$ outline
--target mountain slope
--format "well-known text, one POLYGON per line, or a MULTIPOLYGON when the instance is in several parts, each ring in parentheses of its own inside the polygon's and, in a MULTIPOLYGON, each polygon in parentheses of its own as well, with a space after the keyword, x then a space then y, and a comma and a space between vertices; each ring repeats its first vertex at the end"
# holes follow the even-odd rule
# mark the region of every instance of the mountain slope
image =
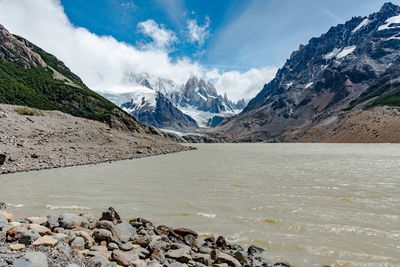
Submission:
POLYGON ((219 130, 231 135, 240 140, 295 141, 300 139, 305 133, 316 132, 323 125, 331 125, 331 128, 322 127, 328 131, 341 126, 344 119, 354 115, 378 105, 399 106, 398 93, 400 73, 398 65, 400 56, 400 7, 387 2, 380 11, 367 17, 356 17, 345 23, 332 28, 325 34, 318 38, 312 38, 306 46, 300 45, 299 50, 294 52, 270 83, 265 85, 259 94, 253 99, 249 103, 241 114, 223 122, 219 130))
POLYGON ((23 105, 45 110, 58 110, 76 116, 105 122, 114 127, 126 130, 139 131, 145 131, 144 127, 119 108, 107 100, 85 86, 79 77, 72 73, 63 63, 33 44, 21 37, 10 34, 4 27, 0 25, 0 103, 19 105, 23 105))
POLYGON ((106 98, 121 107, 140 121, 145 124, 161 128, 180 131, 194 129, 200 126, 205 127, 214 127, 219 124, 222 120, 236 114, 244 108, 245 100, 241 100, 236 104, 230 101, 226 95, 223 97, 218 94, 211 82, 206 83, 203 79, 192 77, 183 85, 179 85, 171 80, 150 75, 147 73, 128 73, 122 81, 125 87, 131 87, 130 92, 121 94, 109 93, 100 93, 106 98))

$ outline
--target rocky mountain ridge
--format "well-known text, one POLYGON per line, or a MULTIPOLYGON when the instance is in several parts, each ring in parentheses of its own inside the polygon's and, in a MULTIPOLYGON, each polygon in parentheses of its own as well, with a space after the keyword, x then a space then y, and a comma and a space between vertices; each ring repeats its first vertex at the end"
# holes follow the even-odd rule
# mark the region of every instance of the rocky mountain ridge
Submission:
POLYGON ((114 128, 124 130, 144 133, 149 132, 147 127, 138 122, 119 108, 110 102, 88 88, 79 77, 70 71, 71 70, 55 57, 21 37, 12 35, 7 29, 0 25, 0 103, 16 105, 21 105, 46 110, 58 110, 76 116, 107 123, 114 128))
POLYGON ((361 111, 366 108, 381 105, 399 106, 398 92, 400 73, 398 66, 400 58, 400 7, 387 2, 380 11, 367 17, 355 17, 346 23, 333 27, 325 34, 320 37, 311 39, 307 45, 300 45, 299 49, 293 53, 271 82, 265 85, 258 95, 252 99, 242 113, 225 121, 217 130, 221 131, 237 139, 245 141, 255 140, 262 141, 295 141, 305 134, 322 125, 331 125, 325 130, 329 131, 341 125, 341 119, 361 111))
POLYGON ((238 111, 244 108, 244 100, 234 103, 228 99, 226 95, 223 97, 219 95, 211 82, 206 82, 202 79, 193 76, 184 85, 178 85, 174 81, 153 76, 146 73, 141 73, 137 74, 131 73, 123 79, 124 86, 132 86, 131 92, 122 94, 102 93, 102 95, 114 103, 119 106, 143 123, 154 127, 180 131, 183 130, 196 129, 200 126, 205 127, 214 127, 224 119, 238 113, 238 111), (157 107, 165 107, 162 109, 157 109, 157 107))

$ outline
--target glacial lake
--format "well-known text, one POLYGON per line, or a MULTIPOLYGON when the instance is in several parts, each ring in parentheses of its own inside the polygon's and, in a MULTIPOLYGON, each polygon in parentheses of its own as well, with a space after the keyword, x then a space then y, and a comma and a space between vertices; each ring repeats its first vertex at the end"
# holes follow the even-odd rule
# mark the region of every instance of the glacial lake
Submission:
POLYGON ((400 145, 388 144, 205 144, 197 146, 199 150, 166 155, 97 165, 49 170, 0 176, 0 200, 10 204, 9 209, 23 215, 25 210, 38 215, 58 214, 64 212, 91 212, 97 216, 109 206, 113 206, 124 218, 143 217, 153 221, 157 225, 162 224, 193 229, 202 235, 223 235, 231 242, 247 246, 252 244, 266 248, 269 252, 270 259, 287 261, 297 266, 320 266, 324 264, 335 264, 339 266, 400 266, 400 145))

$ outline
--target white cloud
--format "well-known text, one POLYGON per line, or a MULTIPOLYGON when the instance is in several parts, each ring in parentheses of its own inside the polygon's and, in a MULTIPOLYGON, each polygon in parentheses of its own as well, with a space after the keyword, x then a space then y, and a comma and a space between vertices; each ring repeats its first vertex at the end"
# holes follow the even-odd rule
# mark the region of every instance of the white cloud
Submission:
POLYGON ((162 24, 160 25, 152 19, 142 22, 138 23, 137 27, 140 32, 145 35, 151 38, 154 42, 146 43, 142 46, 147 49, 152 49, 169 51, 172 47, 178 40, 175 33, 173 31, 166 29, 165 25, 162 24))
POLYGON ((274 78, 278 68, 270 67, 265 67, 260 69, 251 69, 247 72, 241 73, 237 71, 231 71, 222 73, 215 69, 208 72, 205 75, 206 78, 214 82, 214 84, 219 93, 222 94, 226 93, 231 100, 236 101, 242 98, 249 100, 252 98, 261 90, 265 83, 267 83, 274 78))
POLYGON ((210 28, 209 30, 210 22, 210 17, 206 16, 204 25, 200 26, 198 24, 196 19, 190 19, 187 21, 187 25, 188 41, 193 44, 197 43, 200 47, 204 44, 205 40, 210 34, 210 28))
MULTIPOLYGON (((119 41, 110 36, 99 36, 90 32, 86 29, 73 26, 67 17, 59 0, 0 0, 0 22, 11 32, 24 37, 60 59, 75 73, 80 76, 87 85, 94 90, 120 92, 130 90, 122 82, 124 74, 128 72, 140 73, 145 72, 159 77, 171 79, 180 84, 184 83, 192 75, 202 76, 207 79, 212 79, 215 83, 217 90, 222 94, 226 92, 228 96, 235 100, 245 97, 253 97, 271 77, 274 71, 269 68, 253 69, 245 73, 233 72, 222 73, 216 70, 209 71, 203 66, 187 58, 172 60, 167 52, 158 48, 169 46, 174 38, 162 31, 169 31, 154 22, 148 22, 142 25, 153 39, 155 47, 144 50, 119 41)), ((196 36, 199 43, 204 41, 206 35, 200 31, 196 36)), ((209 28, 207 24, 202 26, 205 29, 209 28)))

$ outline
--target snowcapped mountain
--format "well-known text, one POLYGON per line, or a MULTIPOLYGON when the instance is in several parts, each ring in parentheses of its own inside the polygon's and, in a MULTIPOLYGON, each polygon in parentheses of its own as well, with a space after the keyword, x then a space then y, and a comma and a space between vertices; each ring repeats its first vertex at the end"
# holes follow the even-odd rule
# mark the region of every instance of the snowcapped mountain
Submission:
POLYGON ((132 91, 128 93, 118 94, 103 93, 102 95, 117 105, 121 107, 130 114, 143 123, 160 128, 175 130, 184 130, 201 127, 214 127, 226 118, 239 113, 244 106, 244 100, 239 101, 237 104, 232 103, 227 97, 218 95, 216 90, 212 84, 196 77, 192 77, 183 85, 179 85, 172 80, 164 79, 144 73, 137 74, 131 73, 124 77, 123 81, 124 85, 132 88, 132 91))
POLYGON ((104 93, 103 96, 122 108, 125 111, 141 122, 147 125, 163 129, 176 130, 182 131, 185 130, 198 128, 198 123, 189 116, 184 114, 172 104, 173 103, 161 93, 144 86, 132 87, 132 92, 120 94, 116 94, 104 93))
MULTIPOLYGON (((400 66, 400 7, 387 2, 380 11, 367 17, 355 17, 346 23, 333 27, 325 34, 320 37, 311 39, 307 45, 300 45, 299 49, 293 53, 271 82, 265 85, 259 94, 253 99, 249 103, 241 114, 223 122, 220 129, 226 133, 233 135, 242 140, 300 140, 309 136, 311 140, 325 140, 320 136, 330 136, 334 141, 339 132, 343 135, 343 139, 350 138, 347 130, 342 127, 352 116, 360 116, 366 112, 377 114, 375 108, 379 106, 400 106, 400 66)), ((355 131, 354 136, 359 136, 359 132, 355 131)), ((376 131, 382 131, 382 125, 376 131)), ((373 115, 364 117, 372 119, 373 115)), ((370 129, 367 134, 374 132, 370 129)))

